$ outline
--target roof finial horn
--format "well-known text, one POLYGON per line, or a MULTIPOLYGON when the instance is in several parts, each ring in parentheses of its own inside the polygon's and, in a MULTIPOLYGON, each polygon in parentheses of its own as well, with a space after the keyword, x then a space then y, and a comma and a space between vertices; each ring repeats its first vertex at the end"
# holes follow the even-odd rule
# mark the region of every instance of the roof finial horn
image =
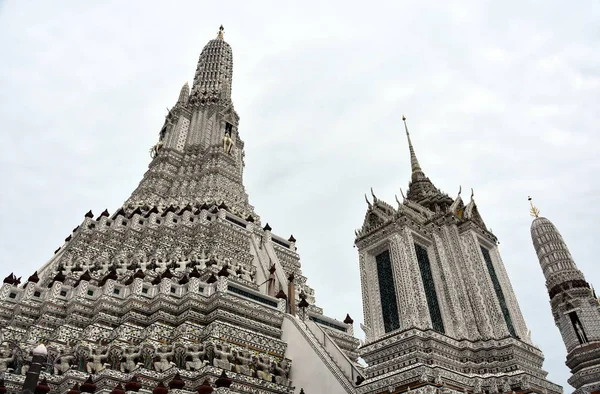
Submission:
POLYGON ((223 40, 224 33, 224 29, 223 25, 220 25, 219 30, 217 37, 217 39, 223 40))

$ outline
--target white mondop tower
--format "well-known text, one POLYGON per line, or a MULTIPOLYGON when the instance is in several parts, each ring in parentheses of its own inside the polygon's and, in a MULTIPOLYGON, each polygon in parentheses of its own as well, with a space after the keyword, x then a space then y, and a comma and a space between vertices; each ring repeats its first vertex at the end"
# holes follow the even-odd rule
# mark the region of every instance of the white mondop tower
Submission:
POLYGON ((460 194, 454 199, 443 193, 426 177, 418 161, 406 127, 412 173, 407 194, 395 208, 373 195, 373 202, 369 202, 363 226, 357 233, 365 322, 366 343, 361 350, 361 355, 369 365, 366 371, 366 380, 360 387, 361 392, 368 393, 416 391, 427 393, 436 388, 460 392, 484 393, 514 392, 560 393, 561 388, 545 379, 547 374, 542 368, 543 354, 532 342, 498 249, 496 237, 486 227, 473 198, 465 206, 460 194))

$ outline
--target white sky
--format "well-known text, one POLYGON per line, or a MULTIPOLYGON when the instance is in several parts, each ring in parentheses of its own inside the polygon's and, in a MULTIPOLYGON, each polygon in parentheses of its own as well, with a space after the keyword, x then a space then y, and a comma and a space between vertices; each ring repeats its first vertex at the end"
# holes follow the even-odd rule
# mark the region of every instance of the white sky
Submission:
POLYGON ((460 184, 467 200, 471 186, 484 219, 501 241, 502 255, 535 343, 544 351, 549 378, 569 391, 564 345, 552 320, 544 280, 530 240, 527 195, 532 195, 543 213, 560 229, 586 279, 600 288, 598 228, 600 195, 599 123, 600 67, 600 3, 596 1, 455 1, 448 7, 437 1, 344 2, 303 1, 290 8, 280 2, 166 2, 162 1, 38 2, 20 1, 0 2, 0 118, 2 122, 0 212, 0 277, 12 272, 26 277, 44 263, 89 210, 115 212, 134 189, 149 164, 148 148, 154 144, 168 106, 174 105, 183 82, 192 80, 199 52, 222 23, 234 52, 233 100, 241 118, 240 133, 246 144, 245 185, 258 214, 281 236, 295 235, 305 272, 326 314, 342 319, 348 311, 357 323, 362 320, 357 254, 353 247, 354 229, 361 226, 366 207, 363 194, 373 187, 377 196, 393 204, 400 187, 406 188, 410 174, 408 152, 400 118, 405 112, 422 168, 437 186, 454 197, 460 184))

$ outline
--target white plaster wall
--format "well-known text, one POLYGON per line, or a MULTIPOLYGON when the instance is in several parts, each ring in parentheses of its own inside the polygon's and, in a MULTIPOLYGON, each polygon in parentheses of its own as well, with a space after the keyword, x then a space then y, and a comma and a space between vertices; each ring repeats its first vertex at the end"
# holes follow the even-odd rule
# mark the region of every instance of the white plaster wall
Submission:
POLYGON ((337 346, 333 340, 325 331, 312 321, 309 320, 305 322, 307 326, 313 334, 325 349, 342 371, 351 381, 355 381, 357 374, 353 370, 354 368, 351 362, 345 355, 341 349, 337 346))
POLYGON ((286 357, 292 360, 292 365, 290 377, 295 387, 294 393, 299 393, 302 387, 307 394, 313 393, 342 394, 348 393, 298 329, 287 317, 283 322, 282 329, 282 340, 287 343, 286 357))

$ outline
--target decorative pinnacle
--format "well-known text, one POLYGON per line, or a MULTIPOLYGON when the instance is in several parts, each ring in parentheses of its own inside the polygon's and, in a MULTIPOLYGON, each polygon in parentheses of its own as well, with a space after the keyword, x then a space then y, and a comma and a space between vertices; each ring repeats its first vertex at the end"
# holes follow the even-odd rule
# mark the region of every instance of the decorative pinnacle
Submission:
POLYGON ((223 40, 224 30, 224 28, 222 24, 219 28, 219 33, 218 31, 217 39, 223 40))
POLYGON ((406 118, 403 114, 402 119, 404 123, 405 130, 409 146, 410 157, 411 161, 412 176, 413 180, 418 179, 419 175, 424 175, 422 171, 419 163, 416 156, 411 140, 406 121, 406 118))
POLYGON ((540 210, 536 207, 534 205, 530 196, 528 196, 528 200, 530 203, 530 215, 533 217, 538 218, 540 213, 540 210))

